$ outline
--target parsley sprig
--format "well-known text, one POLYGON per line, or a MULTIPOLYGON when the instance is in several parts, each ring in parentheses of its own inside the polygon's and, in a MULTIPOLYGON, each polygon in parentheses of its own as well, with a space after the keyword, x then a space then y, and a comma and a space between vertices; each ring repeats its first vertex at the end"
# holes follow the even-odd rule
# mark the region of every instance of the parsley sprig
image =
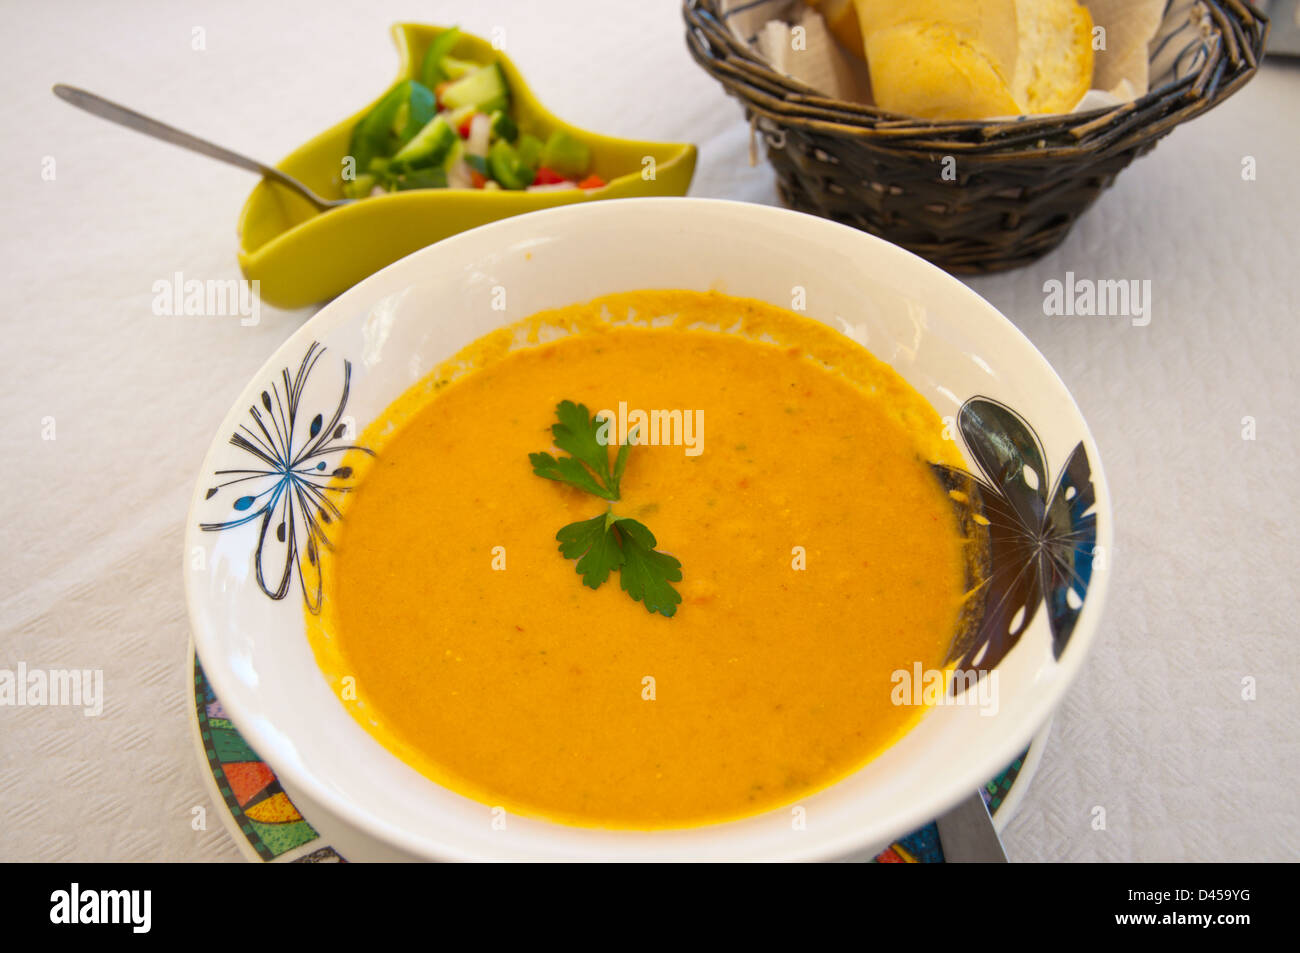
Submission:
MULTIPOLYGON (((682 580, 681 565, 676 558, 656 550, 657 539, 645 525, 631 518, 617 517, 610 506, 603 514, 564 526, 556 535, 563 557, 577 560, 576 569, 586 586, 595 589, 607 581, 612 572, 618 569, 621 588, 650 612, 672 617, 682 598, 670 584, 682 580)), ((535 475, 567 484, 613 503, 620 499, 620 483, 630 455, 630 443, 622 443, 611 468, 607 447, 599 438, 602 422, 591 414, 586 406, 565 400, 556 407, 557 423, 551 426, 555 447, 570 455, 556 458, 549 453, 529 454, 535 475)))
POLYGON ((529 457, 536 474, 545 478, 566 483, 609 501, 619 501, 619 484, 627 463, 630 445, 625 442, 620 448, 612 472, 606 446, 598 438, 600 418, 590 417, 587 406, 564 400, 556 408, 558 422, 551 427, 555 446, 571 455, 557 459, 548 453, 531 453, 529 457))

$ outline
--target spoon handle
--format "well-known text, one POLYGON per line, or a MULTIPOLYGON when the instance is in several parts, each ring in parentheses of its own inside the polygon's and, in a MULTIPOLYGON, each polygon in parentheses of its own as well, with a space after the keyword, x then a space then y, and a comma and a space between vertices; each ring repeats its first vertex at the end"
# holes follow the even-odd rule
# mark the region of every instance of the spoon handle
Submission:
POLYGON ((339 204, 323 199, 297 180, 277 169, 156 120, 85 90, 57 83, 53 88, 55 95, 67 102, 92 114, 155 138, 246 170, 260 174, 296 192, 320 210, 339 204))
POLYGON ((945 861, 952 863, 1007 863, 1006 854, 981 793, 977 790, 936 820, 945 861))

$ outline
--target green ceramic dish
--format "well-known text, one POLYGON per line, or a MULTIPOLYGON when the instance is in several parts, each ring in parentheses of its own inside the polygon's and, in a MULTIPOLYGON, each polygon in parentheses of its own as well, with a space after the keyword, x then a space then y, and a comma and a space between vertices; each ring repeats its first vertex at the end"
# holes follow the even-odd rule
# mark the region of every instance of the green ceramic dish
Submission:
MULTIPOLYGON (((553 129, 562 129, 584 141, 592 152, 592 170, 609 184, 600 189, 541 192, 429 189, 379 195, 322 213, 294 194, 265 180, 255 188, 244 205, 239 222, 239 262, 246 279, 259 281, 262 300, 283 308, 303 307, 331 298, 399 258, 456 233, 503 218, 549 207, 612 198, 685 195, 692 177, 697 152, 693 145, 643 142, 606 137, 575 128, 550 114, 533 94, 511 61, 481 38, 463 33, 452 54, 476 62, 499 61, 512 91, 514 115, 521 130, 544 137, 553 129)), ((353 128, 373 104, 301 146, 277 166, 325 197, 341 197, 341 175, 353 128)), ((401 58, 396 82, 415 77, 430 42, 446 28, 399 23, 391 29, 401 58)))

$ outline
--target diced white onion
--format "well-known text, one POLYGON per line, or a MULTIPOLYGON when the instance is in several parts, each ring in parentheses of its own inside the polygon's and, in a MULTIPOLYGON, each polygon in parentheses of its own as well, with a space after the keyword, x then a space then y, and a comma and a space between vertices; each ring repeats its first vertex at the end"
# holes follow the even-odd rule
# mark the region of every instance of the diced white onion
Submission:
POLYGON ((449 188, 473 188, 471 168, 465 160, 461 158, 452 163, 447 171, 449 188))
POLYGON ((491 117, 481 113, 476 113, 471 120, 469 128, 469 135, 466 141, 466 150, 468 154, 476 156, 486 157, 489 149, 491 122, 491 117))

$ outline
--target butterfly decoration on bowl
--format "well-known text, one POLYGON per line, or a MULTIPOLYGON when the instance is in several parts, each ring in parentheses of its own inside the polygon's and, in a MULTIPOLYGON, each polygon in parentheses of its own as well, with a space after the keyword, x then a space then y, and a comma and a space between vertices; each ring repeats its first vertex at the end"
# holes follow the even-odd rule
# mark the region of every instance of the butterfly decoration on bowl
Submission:
MULTIPOLYGON (((947 660, 967 672, 976 666, 980 672, 995 668, 1020 639, 1044 604, 1050 626, 1054 658, 1062 657, 1084 603, 1097 554, 1097 528, 1091 468, 1083 442, 1077 444, 1051 486, 1046 454, 1036 432, 1023 417, 1006 405, 985 397, 972 397, 961 406, 956 426, 979 471, 978 475, 941 464, 931 464, 957 506, 965 533, 981 547, 969 582, 977 599, 967 601, 973 608, 960 627, 947 660)), ((953 679, 954 691, 961 687, 962 679, 953 679)))
POLYGON ((295 566, 304 600, 312 614, 320 610, 322 593, 321 552, 332 547, 325 528, 342 515, 329 495, 350 492, 352 468, 341 464, 342 454, 356 450, 373 456, 373 451, 346 441, 351 424, 343 419, 350 389, 351 363, 344 359, 341 395, 328 421, 318 411, 304 427, 300 421, 305 385, 327 349, 313 341, 291 379, 288 367, 282 369, 281 378, 260 393, 260 404, 249 406, 250 423, 242 423, 229 442, 255 459, 257 466, 216 470, 214 476, 225 479, 209 488, 204 499, 211 500, 232 486, 241 494, 228 505, 239 515, 220 522, 200 523, 201 530, 211 532, 228 530, 261 520, 254 562, 258 585, 269 598, 281 600, 290 592, 295 566))

